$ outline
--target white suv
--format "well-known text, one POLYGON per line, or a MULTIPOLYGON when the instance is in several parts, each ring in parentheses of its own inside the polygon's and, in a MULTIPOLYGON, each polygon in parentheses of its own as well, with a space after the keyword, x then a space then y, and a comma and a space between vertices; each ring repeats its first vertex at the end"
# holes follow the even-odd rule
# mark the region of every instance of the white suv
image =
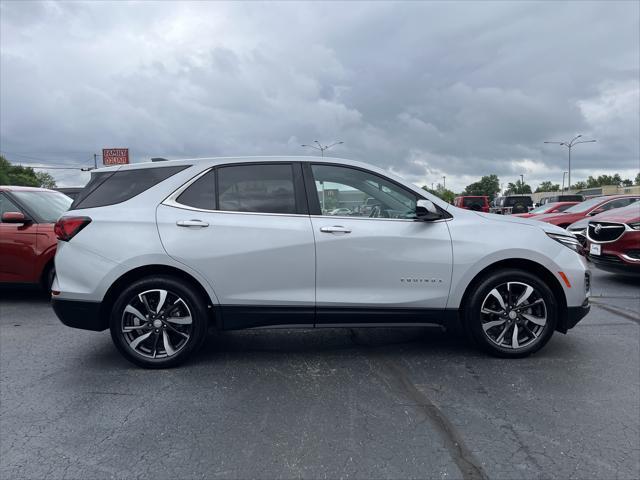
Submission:
POLYGON ((575 237, 560 228, 544 223, 459 209, 378 168, 353 161, 311 157, 258 157, 181 160, 105 168, 94 172, 91 181, 56 225, 59 244, 55 260, 56 274, 52 289, 52 305, 64 325, 98 331, 109 328, 116 347, 130 360, 144 367, 164 367, 179 364, 202 346, 209 326, 222 330, 265 327, 410 326, 437 324, 465 331, 480 346, 499 357, 523 357, 541 348, 556 330, 565 333, 588 313, 589 273, 575 237))

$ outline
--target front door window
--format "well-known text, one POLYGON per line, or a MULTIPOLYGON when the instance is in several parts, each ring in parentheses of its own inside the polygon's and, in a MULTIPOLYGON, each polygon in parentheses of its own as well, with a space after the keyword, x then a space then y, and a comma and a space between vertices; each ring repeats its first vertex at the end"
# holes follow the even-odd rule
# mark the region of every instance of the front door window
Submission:
POLYGON ((417 195, 377 175, 357 169, 331 165, 313 165, 312 169, 321 210, 323 215, 378 218, 410 219, 415 217, 417 195))

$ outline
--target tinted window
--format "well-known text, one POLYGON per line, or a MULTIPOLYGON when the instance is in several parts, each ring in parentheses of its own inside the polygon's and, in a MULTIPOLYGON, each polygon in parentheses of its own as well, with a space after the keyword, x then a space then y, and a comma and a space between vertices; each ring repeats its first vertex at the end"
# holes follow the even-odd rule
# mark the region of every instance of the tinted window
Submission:
POLYGON ((520 205, 531 206, 533 202, 532 201, 531 197, 525 196, 521 196, 523 197, 507 197, 505 202, 505 206, 513 206, 520 205))
POLYGON ((186 168, 187 166, 169 167, 148 168, 132 170, 127 169, 113 172, 102 172, 95 174, 96 178, 91 180, 83 190, 72 206, 73 209, 97 207, 116 204, 128 200, 186 168))
POLYGON ((296 206, 292 164, 264 164, 262 165, 245 165, 221 167, 217 170, 219 195, 218 204, 219 210, 227 211, 296 214, 296 206))
POLYGON ((211 210, 215 209, 215 174, 214 170, 210 170, 189 186, 176 200, 178 203, 192 207, 211 210))
POLYGON ((323 215, 334 215, 379 218, 414 218, 417 199, 416 195, 377 175, 357 169, 330 165, 313 165, 312 169, 321 210, 323 215))
POLYGON ((627 206, 637 201, 639 199, 635 198, 621 198, 610 202, 606 204, 601 207, 603 211, 605 211, 623 207, 627 206))
POLYGON ((59 192, 47 191, 14 191, 12 194, 18 202, 24 205, 26 209, 34 214, 41 223, 54 223, 64 212, 68 210, 72 202, 71 198, 59 192))
POLYGON ((83 200, 107 178, 115 173, 111 171, 109 172, 92 172, 90 180, 74 199, 74 202, 70 208, 72 209, 76 208, 77 204, 83 200))
POLYGON ((9 212, 22 212, 22 210, 18 207, 10 200, 3 194, 0 193, 0 222, 2 222, 1 218, 4 213, 9 212))
POLYGON ((464 197, 463 201, 463 205, 466 207, 481 207, 485 206, 485 198, 483 197, 464 197))

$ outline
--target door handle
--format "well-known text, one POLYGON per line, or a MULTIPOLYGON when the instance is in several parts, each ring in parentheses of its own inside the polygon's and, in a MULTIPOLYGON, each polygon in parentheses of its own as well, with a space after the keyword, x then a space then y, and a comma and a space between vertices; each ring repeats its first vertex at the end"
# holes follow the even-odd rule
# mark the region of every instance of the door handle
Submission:
POLYGON ((341 226, 326 226, 320 228, 320 231, 326 233, 351 233, 351 230, 345 227, 341 226))
POLYGON ((209 223, 199 220, 191 219, 193 220, 180 220, 176 222, 176 225, 182 227, 198 227, 202 228, 210 226, 209 225, 209 223))

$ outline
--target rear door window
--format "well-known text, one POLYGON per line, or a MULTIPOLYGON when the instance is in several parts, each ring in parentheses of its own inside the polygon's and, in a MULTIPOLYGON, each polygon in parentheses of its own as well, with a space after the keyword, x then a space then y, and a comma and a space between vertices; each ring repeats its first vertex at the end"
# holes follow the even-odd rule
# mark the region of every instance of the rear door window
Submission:
POLYGON ((224 166, 217 169, 218 209, 223 211, 292 214, 297 213, 296 196, 293 168, 292 164, 251 164, 243 165, 224 166))
POLYGON ((216 209, 215 182, 215 170, 210 170, 193 182, 184 192, 180 194, 176 200, 176 202, 186 206, 194 207, 199 209, 212 210, 216 209))
POLYGON ((93 177, 72 205, 71 209, 91 208, 116 204, 130 199, 172 176, 188 167, 186 166, 146 168, 132 170, 128 169, 111 172, 102 172, 95 174, 95 181, 93 177))

